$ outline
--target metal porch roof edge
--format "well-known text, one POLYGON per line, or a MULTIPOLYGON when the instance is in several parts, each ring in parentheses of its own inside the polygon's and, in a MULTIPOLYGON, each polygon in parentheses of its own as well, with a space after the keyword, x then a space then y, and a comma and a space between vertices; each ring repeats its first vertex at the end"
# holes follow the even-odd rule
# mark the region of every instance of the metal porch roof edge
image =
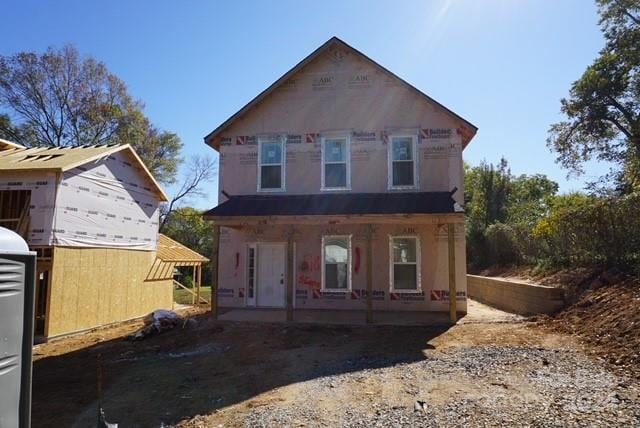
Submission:
POLYGON ((456 208, 456 203, 452 196, 452 192, 412 192, 390 193, 353 193, 331 194, 293 195, 246 195, 234 196, 203 214, 204 217, 241 217, 262 216, 345 215, 388 214, 442 214, 461 213, 456 208))

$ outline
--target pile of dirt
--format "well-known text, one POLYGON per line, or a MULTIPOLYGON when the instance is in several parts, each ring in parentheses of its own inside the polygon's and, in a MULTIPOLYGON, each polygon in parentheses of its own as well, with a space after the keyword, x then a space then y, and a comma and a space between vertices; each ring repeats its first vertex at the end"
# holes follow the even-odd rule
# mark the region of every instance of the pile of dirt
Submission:
POLYGON ((590 288, 580 294, 575 303, 569 306, 555 316, 546 320, 546 324, 557 331, 576 335, 586 342, 594 346, 595 353, 604 358, 611 363, 633 373, 635 377, 640 377, 640 278, 626 278, 618 276, 618 280, 611 283, 611 276, 606 273, 592 279, 590 288))
POLYGON ((540 317, 539 324, 559 332, 573 334, 592 347, 595 354, 625 371, 631 372, 636 377, 640 377, 640 278, 630 277, 617 270, 601 270, 585 268, 578 268, 548 271, 524 267, 496 267, 479 272, 482 275, 515 278, 564 289, 567 306, 553 317, 540 317))

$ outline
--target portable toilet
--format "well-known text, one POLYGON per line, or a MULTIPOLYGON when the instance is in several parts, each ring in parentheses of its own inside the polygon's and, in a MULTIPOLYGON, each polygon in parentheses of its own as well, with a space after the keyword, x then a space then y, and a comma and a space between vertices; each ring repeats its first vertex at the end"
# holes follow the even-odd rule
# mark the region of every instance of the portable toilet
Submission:
POLYGON ((29 250, 27 243, 16 233, 8 229, 0 227, 0 428, 30 428, 32 358, 36 253, 29 250))

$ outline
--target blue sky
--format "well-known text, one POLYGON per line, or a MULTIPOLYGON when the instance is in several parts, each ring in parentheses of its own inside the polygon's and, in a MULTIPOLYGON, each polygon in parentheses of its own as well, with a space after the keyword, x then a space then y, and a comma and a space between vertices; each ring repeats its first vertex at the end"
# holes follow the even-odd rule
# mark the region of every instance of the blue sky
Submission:
MULTIPOLYGON (((9 54, 20 51, 42 51, 48 47, 74 43, 81 52, 105 62, 109 69, 126 82, 132 95, 146 103, 145 112, 158 127, 178 133, 185 145, 185 156, 216 153, 205 145, 201 138, 330 37, 336 35, 481 128, 465 153, 465 160, 474 165, 484 159, 496 163, 504 155, 510 163, 513 173, 542 173, 559 182, 562 191, 582 189, 584 182, 604 172, 604 165, 591 164, 586 176, 569 180, 545 145, 548 126, 561 118, 559 98, 567 95, 569 87, 592 61, 603 44, 595 6, 591 0, 481 0, 365 1, 206 1, 52 1, 4 1, 0 53, 9 54)), ((210 197, 192 202, 200 208, 215 205, 217 183, 211 183, 210 197)))

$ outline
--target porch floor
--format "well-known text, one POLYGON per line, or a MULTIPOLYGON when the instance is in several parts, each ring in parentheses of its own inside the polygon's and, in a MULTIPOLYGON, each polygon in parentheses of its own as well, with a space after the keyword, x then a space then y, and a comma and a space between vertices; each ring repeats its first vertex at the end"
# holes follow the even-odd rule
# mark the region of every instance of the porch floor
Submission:
MULTIPOLYGON (((373 324, 382 325, 446 325, 450 324, 448 312, 404 311, 373 311, 373 324)), ((366 325, 366 311, 360 310, 333 310, 311 309, 299 309, 294 311, 294 322, 328 324, 359 325, 366 325)), ((286 309, 256 308, 220 308, 218 318, 223 321, 256 322, 270 322, 275 323, 286 322, 286 309)), ((465 315, 461 313, 459 318, 465 315)))

